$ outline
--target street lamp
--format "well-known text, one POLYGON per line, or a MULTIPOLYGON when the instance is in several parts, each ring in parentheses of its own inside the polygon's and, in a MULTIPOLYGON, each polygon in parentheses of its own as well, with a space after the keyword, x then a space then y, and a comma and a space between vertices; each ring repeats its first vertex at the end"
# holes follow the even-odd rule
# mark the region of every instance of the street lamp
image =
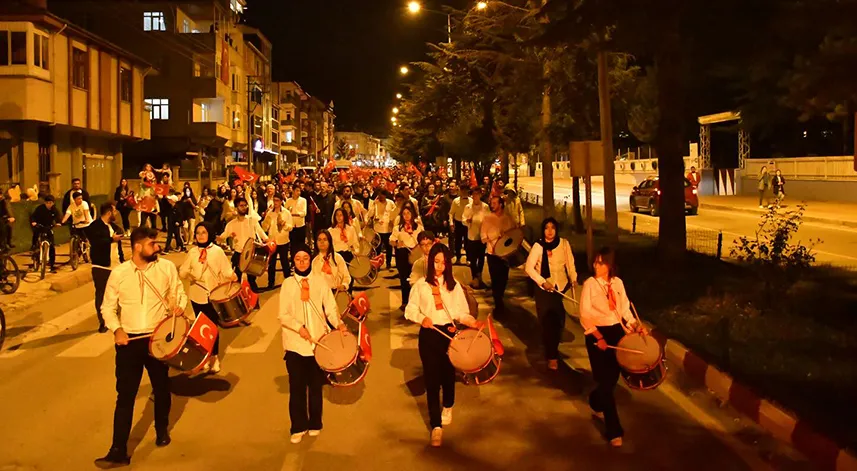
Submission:
POLYGON ((399 112, 399 108, 395 107, 392 110, 392 111, 394 114, 398 114, 399 112))
POLYGON ((397 118, 395 117, 391 117, 391 121, 392 123, 396 123, 397 122, 397 118))
POLYGON ((406 66, 401 66, 399 70, 401 75, 407 75, 409 72, 409 68, 406 66))
POLYGON ((481 1, 476 4, 476 9, 481 11, 486 9, 488 5, 486 1, 481 1))
MULTIPOLYGON (((447 22, 448 44, 452 44, 451 35, 451 15, 443 12, 425 9, 426 12, 447 16, 447 22)), ((408 3, 408 9, 411 14, 418 14, 423 9, 420 3, 416 1, 412 1, 408 3)))
POLYGON ((397 93, 396 96, 397 99, 402 99, 403 97, 404 96, 400 93, 397 93))
POLYGON ((419 12, 421 9, 421 5, 419 2, 415 1, 411 1, 408 5, 408 9, 411 13, 415 14, 419 12))

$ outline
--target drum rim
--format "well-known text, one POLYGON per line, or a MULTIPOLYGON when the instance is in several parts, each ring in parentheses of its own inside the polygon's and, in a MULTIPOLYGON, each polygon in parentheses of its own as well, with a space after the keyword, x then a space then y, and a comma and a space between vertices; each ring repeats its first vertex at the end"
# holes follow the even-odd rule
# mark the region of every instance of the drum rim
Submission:
POLYGON ((221 301, 226 301, 230 300, 234 298, 240 294, 241 290, 240 284, 233 281, 229 281, 216 286, 214 289, 212 289, 209 295, 210 302, 221 301), (238 285, 238 290, 232 295, 225 298, 214 298, 210 295, 220 288, 227 285, 238 285))
POLYGON ((362 255, 354 254, 354 259, 349 265, 349 274, 356 280, 359 278, 363 278, 370 275, 372 270, 371 259, 368 255, 362 255), (368 272, 365 275, 359 276, 351 272, 354 266, 357 259, 365 259, 367 264, 369 268, 368 272))
MULTIPOLYGON (((355 363, 356 359, 359 355, 360 351, 359 344, 359 339, 357 339, 357 347, 358 347, 355 351, 355 355, 351 359, 345 366, 339 369, 333 370, 329 370, 325 368, 319 363, 318 359, 315 355, 315 352, 318 352, 318 348, 317 346, 313 355, 320 369, 326 372, 331 373, 337 373, 343 371, 348 368, 355 363)), ((319 345, 323 339, 327 336, 339 331, 335 330, 325 334, 318 340, 319 345)))
POLYGON ((491 376, 491 377, 484 381, 478 381, 475 376, 486 369, 491 362, 477 372, 473 373, 464 373, 465 375, 469 375, 474 376, 474 381, 474 385, 478 386, 490 383, 491 382, 498 377, 502 367, 502 362, 503 358, 499 355, 495 355, 493 359, 496 359, 496 371, 491 376))
POLYGON ((249 264, 252 258, 251 254, 255 251, 252 249, 248 250, 248 247, 253 247, 256 242, 252 239, 248 239, 245 243, 240 253, 239 262, 239 269, 244 272, 249 264))
MULTIPOLYGON (((489 350, 491 354, 482 366, 477 369, 473 370, 466 370, 462 368, 457 367, 452 360, 452 357, 450 356, 450 352, 452 349, 451 343, 447 350, 447 356, 449 357, 450 361, 454 367, 463 373, 472 374, 476 373, 484 369, 491 361, 495 356, 497 356, 492 344, 489 350)), ((485 335, 489 340, 490 344, 490 336, 485 335)), ((454 339, 460 334, 456 334, 456 336, 452 338, 454 339)), ((464 332, 467 330, 463 330, 459 332, 464 332)))
MULTIPOLYGON (((186 341, 186 335, 185 337, 185 341, 179 343, 175 350, 169 354, 162 357, 156 357, 152 354, 153 358, 163 361, 175 357, 184 345, 186 341)), ((172 316, 168 316, 158 323, 152 333, 153 335, 150 337, 149 348, 150 355, 152 351, 152 346, 156 339, 153 333, 157 332, 158 328, 165 323, 171 320, 172 316)), ((178 316, 181 318, 187 323, 187 329, 186 333, 190 332, 192 328, 192 323, 184 316, 178 316)), ((178 322, 178 318, 176 321, 178 322)))
POLYGON ((667 377, 667 370, 663 362, 659 362, 653 369, 643 372, 628 372, 620 370, 620 375, 628 387, 635 390, 639 390, 643 391, 652 390, 656 388, 665 382, 667 377), (661 370, 662 372, 658 381, 650 386, 642 387, 635 384, 632 384, 626 376, 632 374, 642 374, 649 373, 657 369, 661 370))
MULTIPOLYGON (((335 387, 350 387, 355 385, 364 379, 368 373, 370 362, 362 360, 365 367, 361 375, 356 379, 352 382, 348 383, 334 383, 331 379, 328 375, 328 380, 331 385, 335 387)), ((357 364, 356 360, 352 365, 357 364)), ((326 372, 329 373, 339 373, 337 372, 326 372)))
MULTIPOLYGON (((656 344, 658 348, 658 352, 657 359, 649 364, 645 369, 635 369, 630 367, 626 367, 620 360, 619 352, 617 350, 617 363, 619 364, 620 368, 630 373, 635 373, 640 374, 647 373, 654 370, 658 364, 663 362, 664 354, 663 350, 660 344, 654 337, 650 337, 656 344)), ((622 345, 622 341, 628 338, 637 337, 642 338, 641 334, 635 333, 634 333, 624 335, 617 343, 617 347, 630 348, 637 348, 637 346, 622 345)))

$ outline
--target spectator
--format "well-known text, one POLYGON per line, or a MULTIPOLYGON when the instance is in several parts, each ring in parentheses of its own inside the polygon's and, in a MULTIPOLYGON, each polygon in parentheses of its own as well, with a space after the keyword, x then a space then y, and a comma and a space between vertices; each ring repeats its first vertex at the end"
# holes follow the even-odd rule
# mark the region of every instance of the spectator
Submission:
POLYGON ((33 229, 33 234, 31 247, 31 251, 38 250, 37 244, 39 235, 45 231, 50 245, 48 262, 51 273, 55 273, 55 263, 56 253, 55 248, 54 235, 51 229, 60 222, 61 216, 55 205, 55 199, 53 195, 46 195, 44 198, 44 203, 38 206, 33 212, 30 217, 30 222, 33 229))
POLYGON ((4 252, 11 248, 15 248, 11 241, 12 237, 12 225, 15 221, 15 219, 11 204, 11 197, 8 190, 5 191, 0 199, 0 252, 4 252))
POLYGON ((774 194, 776 197, 776 204, 778 208, 784 199, 785 195, 784 189, 785 181, 784 177, 783 177, 780 169, 776 169, 775 174, 772 180, 772 187, 774 194))
POLYGON ((116 203, 116 208, 119 212, 122 220, 122 227, 124 235, 128 236, 131 230, 130 223, 130 214, 133 210, 133 209, 126 199, 134 196, 134 192, 129 187, 127 180, 128 179, 122 178, 114 193, 114 199, 116 203))
POLYGON ((694 188, 698 188, 701 182, 701 174, 697 171, 695 166, 692 166, 689 173, 688 173, 686 178, 690 181, 694 188))
POLYGON ((765 198, 765 194, 770 185, 770 175, 767 166, 762 166, 759 173, 758 177, 757 186, 759 193, 759 208, 764 208, 763 201, 765 198))
POLYGON ((89 193, 84 189, 82 189, 82 183, 80 178, 72 178, 72 188, 65 193, 62 203, 62 213, 65 214, 73 199, 72 195, 77 192, 81 193, 83 197, 83 201, 87 203, 87 205, 90 209, 90 214, 91 218, 94 218, 94 209, 92 206, 89 193))

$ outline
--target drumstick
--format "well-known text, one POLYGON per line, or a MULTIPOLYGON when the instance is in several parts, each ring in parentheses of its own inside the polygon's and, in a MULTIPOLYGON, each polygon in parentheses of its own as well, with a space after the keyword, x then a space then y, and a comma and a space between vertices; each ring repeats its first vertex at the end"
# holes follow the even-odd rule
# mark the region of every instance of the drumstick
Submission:
MULTIPOLYGON (((331 349, 325 345, 319 343, 311 338, 308 338, 310 339, 306 339, 315 345, 325 349, 332 352, 332 349, 331 349)), ((299 331, 294 331, 296 330, 283 326, 287 329, 291 331, 299 334, 299 331)))
POLYGON ((638 354, 645 354, 645 352, 639 350, 620 347, 615 346, 607 345, 607 348, 613 349, 615 350, 638 354))
POLYGON ((482 323, 484 324, 478 329, 477 333, 471 341, 467 348, 466 352, 469 352, 470 349, 483 330, 486 324, 482 323))
POLYGON ((557 290, 554 290, 550 291, 546 290, 540 286, 540 288, 544 291, 552 292, 558 294, 567 299, 579 305, 579 302, 575 299, 557 290))
POLYGON ((132 341, 140 339, 144 339, 152 337, 154 334, 154 332, 150 333, 138 336, 132 337, 129 338, 129 342, 132 341))

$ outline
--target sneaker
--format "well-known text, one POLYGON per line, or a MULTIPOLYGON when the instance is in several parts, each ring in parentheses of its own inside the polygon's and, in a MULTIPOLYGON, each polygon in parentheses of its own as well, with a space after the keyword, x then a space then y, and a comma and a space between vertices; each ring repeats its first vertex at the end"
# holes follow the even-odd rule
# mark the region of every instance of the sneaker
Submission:
POLYGON ((214 374, 218 374, 221 370, 221 364, 218 356, 216 355, 214 356, 213 356, 210 362, 210 372, 214 374))
POLYGON ((447 426, 445 425, 450 425, 452 422, 452 413, 453 411, 451 407, 449 408, 444 407, 442 410, 441 419, 442 425, 447 426))
POLYGON ((558 370, 558 360, 554 359, 550 359, 552 360, 548 360, 547 365, 549 370, 556 371, 558 370))
POLYGON ((130 458, 126 452, 113 448, 111 448, 106 456, 97 459, 93 462, 99 469, 111 469, 130 465, 130 458))
POLYGON ((50 269, 50 273, 55 274, 57 273, 57 269, 53 267, 50 269))
POLYGON ((759 205, 759 209, 763 209, 764 207, 765 206, 759 205))
POLYGON ((610 445, 615 448, 618 448, 622 446, 623 442, 622 437, 618 437, 610 440, 610 445))
POLYGON ((442 427, 436 427, 432 429, 430 439, 430 443, 432 447, 440 447, 442 444, 442 427))
POLYGON ((307 433, 305 432, 298 432, 300 433, 295 433, 291 434, 290 441, 293 444, 299 444, 302 440, 303 436, 307 433))
POLYGON ((321 431, 322 430, 310 430, 306 433, 311 437, 316 437, 320 435, 321 431))

